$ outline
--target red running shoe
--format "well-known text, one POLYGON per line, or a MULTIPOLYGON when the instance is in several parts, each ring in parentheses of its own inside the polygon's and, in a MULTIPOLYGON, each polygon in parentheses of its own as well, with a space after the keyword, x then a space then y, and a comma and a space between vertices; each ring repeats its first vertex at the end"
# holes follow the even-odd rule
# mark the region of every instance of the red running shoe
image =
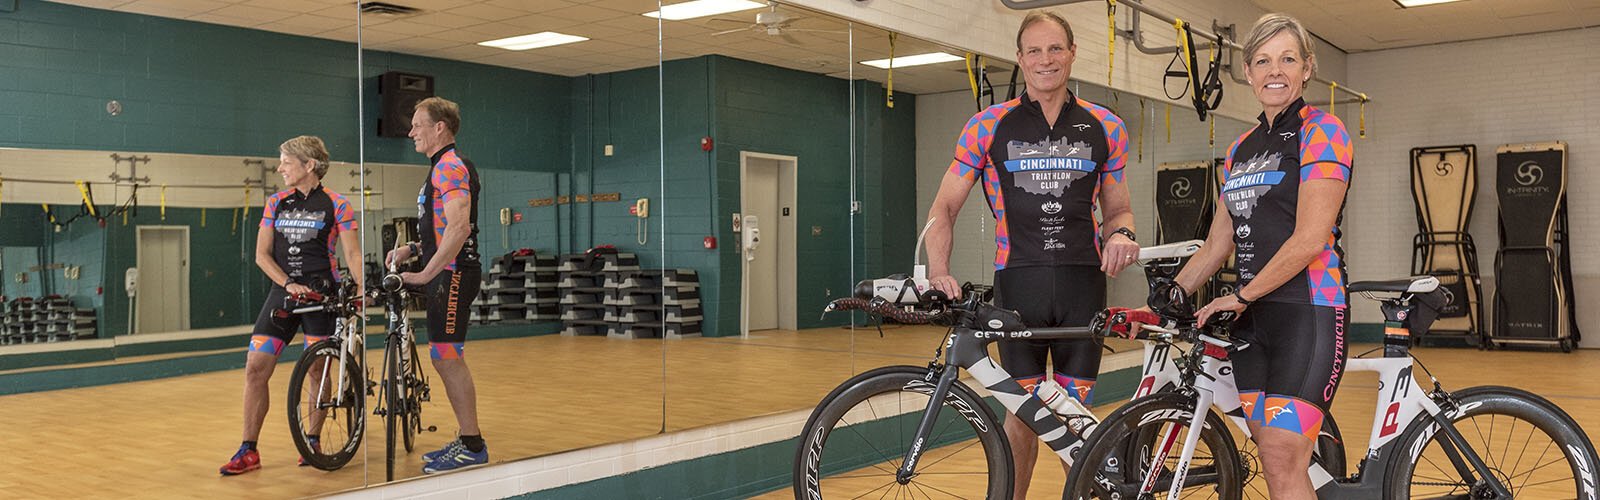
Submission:
POLYGON ((241 447, 231 460, 219 469, 220 473, 225 476, 238 475, 261 468, 261 466, 259 454, 257 450, 241 447))

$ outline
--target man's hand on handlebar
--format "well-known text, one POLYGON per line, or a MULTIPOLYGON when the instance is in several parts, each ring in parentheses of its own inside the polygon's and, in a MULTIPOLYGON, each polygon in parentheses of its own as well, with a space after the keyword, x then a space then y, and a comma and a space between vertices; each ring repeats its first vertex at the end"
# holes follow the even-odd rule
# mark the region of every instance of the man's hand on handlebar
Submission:
POLYGON ((296 283, 287 283, 284 288, 287 294, 293 297, 302 297, 315 292, 308 286, 296 283))
POLYGON ((412 257, 410 245, 403 245, 388 252, 385 259, 385 267, 392 268, 401 263, 406 261, 412 257))
POLYGON ((942 292, 951 300, 959 300, 962 296, 961 284, 952 276, 946 274, 929 278, 929 284, 935 290, 942 292))
POLYGON ((1140 245, 1121 233, 1114 233, 1106 242, 1101 254, 1102 258, 1102 265, 1101 269, 1108 277, 1115 278, 1126 267, 1136 262, 1140 251, 1140 245))
POLYGON ((406 286, 410 287, 419 288, 426 285, 432 278, 427 276, 423 273, 405 272, 399 275, 406 286))

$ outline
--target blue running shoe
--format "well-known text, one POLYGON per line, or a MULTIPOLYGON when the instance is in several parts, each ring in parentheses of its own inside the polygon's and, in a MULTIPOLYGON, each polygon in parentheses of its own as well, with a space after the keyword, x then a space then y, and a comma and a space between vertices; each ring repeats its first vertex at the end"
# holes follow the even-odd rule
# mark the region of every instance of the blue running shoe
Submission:
POLYGON ((434 451, 425 453, 421 456, 422 461, 425 465, 434 461, 438 458, 448 453, 455 448, 463 446, 463 445, 459 438, 456 439, 449 442, 439 449, 434 451))
POLYGON ((430 474, 457 470, 487 464, 488 460, 487 446, 482 451, 474 453, 469 450, 463 445, 458 445, 445 454, 438 457, 423 468, 424 474, 430 474))

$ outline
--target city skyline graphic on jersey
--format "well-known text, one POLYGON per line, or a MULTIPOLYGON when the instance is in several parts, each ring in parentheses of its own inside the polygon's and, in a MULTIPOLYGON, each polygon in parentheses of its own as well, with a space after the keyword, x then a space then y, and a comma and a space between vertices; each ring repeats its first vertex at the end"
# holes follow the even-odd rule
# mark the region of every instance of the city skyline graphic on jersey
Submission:
POLYGON ((283 235, 289 243, 294 244, 312 240, 326 225, 326 211, 309 211, 301 209, 290 209, 277 214, 274 224, 275 229, 283 235))
POLYGON ((1225 200, 1231 215, 1247 219, 1253 215, 1253 211, 1262 196, 1280 183, 1286 174, 1278 170, 1284 154, 1263 152, 1242 163, 1235 161, 1223 189, 1225 200))
POLYGON ((1066 137, 1054 140, 1046 139, 1037 143, 1012 141, 1007 144, 1007 158, 1004 163, 1008 172, 1012 173, 1013 185, 1031 194, 1061 197, 1074 181, 1087 176, 1099 167, 1093 159, 1093 148, 1086 142, 1081 141, 1068 143, 1066 137))

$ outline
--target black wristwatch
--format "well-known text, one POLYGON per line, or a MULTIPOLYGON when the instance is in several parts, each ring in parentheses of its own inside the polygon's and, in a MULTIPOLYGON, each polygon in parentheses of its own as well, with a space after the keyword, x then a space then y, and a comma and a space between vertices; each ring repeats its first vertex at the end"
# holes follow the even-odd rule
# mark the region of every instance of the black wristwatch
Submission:
POLYGON ((1253 302, 1242 297, 1242 288, 1236 291, 1233 295, 1237 301, 1244 305, 1248 306, 1253 302))
POLYGON ((407 244, 410 255, 417 256, 419 252, 418 245, 416 242, 408 242, 407 244))
POLYGON ((1135 233, 1130 229, 1126 227, 1121 227, 1114 231, 1113 230, 1113 234, 1121 234, 1127 237, 1131 241, 1137 242, 1135 233))

